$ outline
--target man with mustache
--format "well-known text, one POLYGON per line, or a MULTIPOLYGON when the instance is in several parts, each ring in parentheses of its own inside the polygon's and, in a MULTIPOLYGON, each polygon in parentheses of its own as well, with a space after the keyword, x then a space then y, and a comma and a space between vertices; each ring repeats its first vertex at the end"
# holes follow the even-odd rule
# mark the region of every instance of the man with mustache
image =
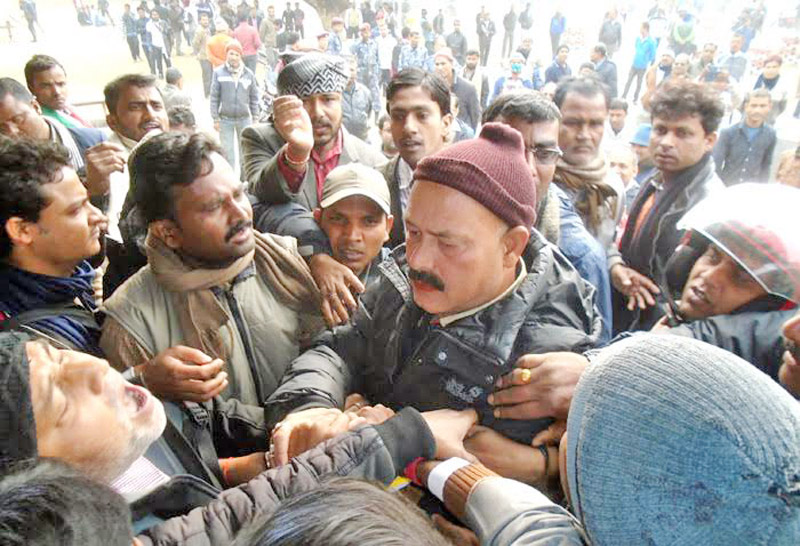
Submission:
POLYGON ((598 79, 591 77, 570 77, 562 80, 555 91, 554 102, 561 112, 562 120, 559 131, 559 146, 563 153, 557 164, 553 180, 572 200, 587 229, 605 249, 613 244, 617 225, 624 211, 624 187, 617 174, 609 168, 601 146, 610 103, 609 90, 598 79))
MULTIPOLYGON (((291 61, 280 73, 277 82, 279 96, 273 106, 273 121, 249 126, 242 132, 241 146, 245 175, 250 185, 249 189, 262 204, 298 203, 310 212, 319 205, 324 181, 328 173, 339 165, 358 163, 375 168, 383 166, 387 161, 381 153, 348 132, 342 125, 342 94, 351 74, 346 60, 325 54, 311 53, 291 61)), ((346 267, 325 254, 317 253, 308 262, 323 293, 338 295, 337 304, 341 321, 347 318, 347 308, 354 309, 356 304, 351 292, 360 292, 364 288, 353 273, 346 267)), ((326 319, 330 322, 339 322, 325 307, 326 319)))
POLYGON ((143 137, 151 131, 169 131, 169 122, 164 102, 155 77, 150 75, 128 74, 119 77, 107 84, 104 90, 105 103, 108 113, 106 120, 109 127, 113 132, 108 141, 119 146, 123 166, 121 170, 111 173, 108 212, 109 219, 108 236, 120 244, 123 240, 119 227, 123 208, 130 186, 130 177, 127 165, 129 155, 143 137))
POLYGON ((342 93, 350 77, 350 68, 344 60, 323 54, 311 53, 290 62, 280 73, 277 84, 279 95, 274 105, 272 122, 253 125, 242 133, 242 149, 245 173, 254 194, 260 201, 270 203, 298 202, 310 211, 318 205, 325 177, 335 166, 354 162, 377 168, 385 163, 383 156, 342 128, 342 93))
MULTIPOLYGON (((293 361, 283 382, 266 403, 270 422, 278 422, 289 413, 298 412, 274 432, 276 458, 281 463, 292 451, 288 445, 299 445, 315 415, 302 409, 344 406, 346 394, 359 393, 372 402, 396 408, 411 406, 421 409, 475 407, 483 424, 467 442, 468 448, 486 465, 504 475, 530 482, 542 482, 554 473, 554 461, 547 450, 530 448, 532 438, 548 426, 550 421, 513 422, 495 419, 487 399, 499 374, 511 369, 522 355, 552 350, 579 351, 595 346, 603 324, 593 304, 594 289, 584 282, 562 255, 532 228, 536 215, 536 186, 526 159, 522 135, 504 124, 487 123, 479 138, 459 142, 417 162, 405 217, 407 240, 379 268, 381 278, 361 297, 359 309, 350 323, 319 335, 312 348, 293 361)), ((336 430, 322 426, 321 437, 336 430)))
POLYGON ((100 344, 107 359, 120 370, 132 367, 156 395, 168 400, 206 402, 217 395, 231 404, 229 414, 255 441, 264 442, 263 411, 260 406, 275 389, 285 369, 322 323, 319 314, 319 294, 306 264, 298 254, 295 239, 257 233, 252 228, 252 210, 247 194, 217 145, 203 135, 172 132, 154 136, 137 148, 131 159, 133 200, 149 229, 143 246, 149 263, 129 279, 105 303, 106 318, 100 344), (193 349, 185 358, 154 362, 152 356, 176 344, 193 349))
POLYGON ((673 83, 666 83, 656 91, 651 104, 652 126, 650 148, 657 171, 644 182, 630 210, 618 251, 610 250, 608 259, 611 281, 616 290, 614 304, 614 320, 615 332, 650 327, 659 316, 653 309, 659 289, 657 283, 663 282, 667 262, 682 238, 683 230, 677 227, 678 221, 687 210, 713 192, 725 187, 716 172, 711 152, 717 139, 716 132, 724 112, 723 105, 712 89, 695 82, 681 81, 673 83))

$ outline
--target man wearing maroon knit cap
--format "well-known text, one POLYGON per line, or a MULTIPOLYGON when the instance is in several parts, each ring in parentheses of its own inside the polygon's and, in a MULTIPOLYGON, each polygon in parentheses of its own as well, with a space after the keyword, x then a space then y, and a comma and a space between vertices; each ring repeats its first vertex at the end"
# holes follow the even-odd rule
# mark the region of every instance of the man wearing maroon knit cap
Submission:
POLYGON ((522 135, 509 126, 493 123, 485 125, 478 139, 460 142, 418 162, 405 219, 407 241, 379 266, 381 278, 361 296, 359 308, 350 323, 321 334, 309 350, 297 358, 267 403, 268 416, 274 424, 291 414, 272 435, 277 462, 339 431, 334 419, 319 423, 320 408, 344 408, 346 396, 356 392, 372 404, 382 404, 394 410, 410 405, 420 410, 475 408, 482 423, 468 441, 472 453, 499 474, 537 484, 557 472, 555 459, 545 449, 530 448, 532 439, 551 424, 551 419, 517 421, 496 419, 487 400, 498 377, 511 370, 526 354, 553 351, 582 351, 594 346, 601 330, 601 320, 592 303, 594 289, 583 281, 567 260, 534 229, 536 188, 525 157, 522 135))

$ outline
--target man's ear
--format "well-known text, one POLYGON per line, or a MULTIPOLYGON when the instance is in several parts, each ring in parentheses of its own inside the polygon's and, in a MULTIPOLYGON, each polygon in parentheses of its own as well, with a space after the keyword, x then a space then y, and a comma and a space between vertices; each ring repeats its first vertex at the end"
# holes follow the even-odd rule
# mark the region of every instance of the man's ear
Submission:
POLYGON ((715 131, 709 133, 705 135, 704 140, 704 145, 706 153, 710 152, 713 148, 717 140, 718 136, 717 132, 715 131))
POLYGON ((160 220, 150 223, 149 227, 149 231, 163 242, 170 248, 174 250, 179 250, 182 246, 182 234, 180 229, 174 221, 164 219, 166 220, 160 220))
POLYGON ((32 97, 30 104, 34 111, 41 115, 42 114, 42 110, 40 105, 35 97, 33 99, 32 97))
POLYGON ((118 132, 117 129, 116 116, 113 114, 109 113, 106 117, 106 122, 109 128, 114 132, 118 132))
POLYGON ((442 133, 443 141, 447 142, 450 135, 450 126, 453 121, 453 116, 449 113, 443 116, 441 121, 442 125, 443 135, 442 133))
POLYGON ((36 224, 20 217, 15 216, 8 219, 5 224, 4 228, 7 235, 13 246, 29 246, 33 241, 35 236, 38 232, 36 224))
POLYGON ((313 216, 316 222, 321 225, 322 209, 318 207, 317 207, 313 209, 313 216))
POLYGON ((386 237, 385 235, 384 243, 390 240, 390 234, 394 225, 394 216, 390 214, 386 215, 386 237))
POLYGON ((520 225, 510 229, 503 235, 502 240, 504 254, 503 259, 503 265, 506 267, 515 267, 523 253, 530 237, 530 229, 520 225))

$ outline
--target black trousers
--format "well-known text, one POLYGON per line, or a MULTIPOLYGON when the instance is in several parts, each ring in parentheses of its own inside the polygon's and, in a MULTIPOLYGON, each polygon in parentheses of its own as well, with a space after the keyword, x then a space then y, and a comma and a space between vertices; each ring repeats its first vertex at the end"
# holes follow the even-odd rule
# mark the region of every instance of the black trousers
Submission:
POLYGON ((137 35, 127 35, 127 41, 133 61, 139 60, 140 56, 140 51, 139 40, 137 35))

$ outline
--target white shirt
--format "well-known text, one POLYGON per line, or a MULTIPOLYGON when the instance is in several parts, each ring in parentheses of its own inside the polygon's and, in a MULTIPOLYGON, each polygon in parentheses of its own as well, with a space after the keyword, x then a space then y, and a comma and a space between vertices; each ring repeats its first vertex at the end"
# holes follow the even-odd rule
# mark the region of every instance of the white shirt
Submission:
POLYGON ((382 70, 388 70, 391 68, 393 50, 398 41, 392 36, 387 34, 386 38, 379 35, 376 39, 378 50, 379 65, 382 70))
POLYGON ((158 25, 154 21, 150 20, 146 25, 146 29, 151 35, 151 43, 153 47, 161 48, 163 50, 165 47, 165 42, 163 34, 160 29, 158 25))

